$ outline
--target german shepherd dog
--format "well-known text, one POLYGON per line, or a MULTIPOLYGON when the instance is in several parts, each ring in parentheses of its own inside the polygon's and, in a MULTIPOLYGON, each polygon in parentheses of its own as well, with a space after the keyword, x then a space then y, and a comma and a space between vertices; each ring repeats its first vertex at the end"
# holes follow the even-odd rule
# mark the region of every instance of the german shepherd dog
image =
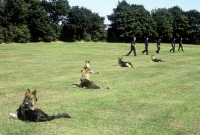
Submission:
POLYGON ((33 107, 35 103, 37 100, 36 95, 37 91, 36 90, 32 91, 29 90, 31 89, 27 89, 26 93, 25 94, 25 98, 23 102, 19 107, 17 110, 17 114, 12 114, 11 112, 10 115, 14 117, 16 116, 14 115, 18 116, 16 117, 21 120, 26 122, 30 121, 35 122, 43 122, 52 120, 58 118, 72 118, 66 113, 59 114, 59 113, 52 116, 49 116, 40 109, 36 108, 34 109, 33 107))
POLYGON ((133 67, 131 63, 130 62, 126 62, 122 61, 122 56, 121 59, 119 56, 118 58, 118 67, 133 67))
MULTIPOLYGON (((89 76, 91 72, 90 68, 86 67, 85 66, 83 70, 81 70, 82 74, 80 81, 80 84, 73 84, 73 85, 81 88, 92 89, 99 89, 104 87, 97 86, 94 82, 89 80, 89 76)), ((109 89, 107 86, 106 89, 109 89)))
MULTIPOLYGON (((90 60, 86 60, 85 63, 85 67, 91 68, 90 67, 90 60)), ((95 72, 91 70, 90 69, 90 73, 94 74, 98 74, 100 72, 95 72)))
POLYGON ((84 78, 84 79, 81 80, 80 84, 72 84, 76 86, 77 86, 81 88, 90 89, 100 89, 101 87, 96 85, 94 82, 84 78))
POLYGON ((81 70, 82 75, 80 79, 80 81, 84 79, 85 79, 89 80, 90 72, 91 74, 91 69, 90 68, 85 66, 83 69, 84 70, 81 70))
POLYGON ((164 61, 160 59, 156 59, 154 55, 151 55, 152 62, 164 62, 164 61))

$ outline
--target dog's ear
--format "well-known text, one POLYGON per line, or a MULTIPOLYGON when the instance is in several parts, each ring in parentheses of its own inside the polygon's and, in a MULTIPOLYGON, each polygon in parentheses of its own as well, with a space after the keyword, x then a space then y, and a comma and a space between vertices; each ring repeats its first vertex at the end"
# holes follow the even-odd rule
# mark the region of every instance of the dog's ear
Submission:
POLYGON ((87 63, 87 60, 84 62, 87 63))
POLYGON ((30 89, 28 88, 26 92, 29 92, 30 94, 30 89))
POLYGON ((35 90, 31 93, 35 95, 36 95, 37 91, 35 90))
POLYGON ((90 60, 88 60, 88 63, 90 63, 90 60))
POLYGON ((27 94, 31 93, 30 89, 27 89, 26 94, 25 92, 25 96, 27 96, 27 94))

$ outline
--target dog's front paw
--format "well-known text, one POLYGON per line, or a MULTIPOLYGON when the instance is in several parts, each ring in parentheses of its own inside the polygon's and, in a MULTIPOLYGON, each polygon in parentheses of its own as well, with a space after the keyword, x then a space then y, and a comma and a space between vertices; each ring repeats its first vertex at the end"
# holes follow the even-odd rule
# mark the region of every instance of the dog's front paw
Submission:
POLYGON ((9 113, 11 118, 15 118, 14 119, 18 118, 16 113, 9 113))

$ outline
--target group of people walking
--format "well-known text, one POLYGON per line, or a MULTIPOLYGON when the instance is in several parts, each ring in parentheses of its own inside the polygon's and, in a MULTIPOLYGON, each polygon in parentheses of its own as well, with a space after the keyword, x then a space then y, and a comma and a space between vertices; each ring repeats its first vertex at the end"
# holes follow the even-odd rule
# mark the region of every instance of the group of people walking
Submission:
MULTIPOLYGON (((133 37, 133 39, 131 43, 131 47, 129 52, 128 52, 126 56, 130 55, 133 50, 134 56, 137 56, 136 51, 136 37, 133 37)), ((144 48, 145 48, 142 52, 143 55, 146 51, 146 55, 148 55, 148 51, 149 41, 148 43, 149 38, 146 38, 144 42, 144 48)), ((175 53, 175 43, 176 39, 174 38, 172 41, 171 46, 172 44, 172 49, 171 47, 170 52, 171 52, 175 53)), ((161 40, 160 38, 157 42, 157 48, 156 53, 160 53, 159 52, 161 48, 160 49, 161 44, 161 40)), ((181 48, 182 51, 184 51, 183 48, 183 43, 182 42, 183 38, 180 38, 178 52, 181 48)))

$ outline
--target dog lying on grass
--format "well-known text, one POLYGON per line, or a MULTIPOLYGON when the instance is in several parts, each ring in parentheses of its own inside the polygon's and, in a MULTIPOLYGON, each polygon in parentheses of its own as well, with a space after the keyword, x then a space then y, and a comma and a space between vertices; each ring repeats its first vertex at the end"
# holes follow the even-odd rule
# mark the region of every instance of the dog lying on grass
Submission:
POLYGON ((72 84, 74 85, 81 88, 92 89, 100 89, 101 87, 96 85, 94 82, 87 79, 83 78, 80 83, 81 84, 72 84))
MULTIPOLYGON (((97 89, 104 88, 104 87, 96 85, 94 82, 89 80, 89 77, 91 72, 90 68, 86 67, 84 67, 82 71, 81 69, 82 75, 80 80, 80 84, 73 84, 73 85, 81 88, 90 89, 97 89)), ((106 89, 109 89, 107 86, 106 89)))
POLYGON ((164 61, 160 59, 156 59, 154 55, 151 55, 152 62, 164 62, 164 61))
POLYGON ((121 59, 119 56, 118 58, 118 67, 133 67, 131 63, 130 62, 126 62, 122 61, 122 56, 121 59))
POLYGON ((59 113, 52 116, 49 116, 40 109, 36 108, 34 109, 33 107, 35 103, 37 100, 36 95, 37 91, 36 90, 32 91, 29 90, 31 89, 27 89, 26 93, 25 94, 25 98, 23 102, 19 107, 17 110, 17 114, 13 114, 11 112, 10 114, 13 118, 17 118, 21 120, 26 122, 30 121, 35 122, 41 122, 48 121, 59 118, 72 118, 66 113, 59 114, 61 113, 59 113))

